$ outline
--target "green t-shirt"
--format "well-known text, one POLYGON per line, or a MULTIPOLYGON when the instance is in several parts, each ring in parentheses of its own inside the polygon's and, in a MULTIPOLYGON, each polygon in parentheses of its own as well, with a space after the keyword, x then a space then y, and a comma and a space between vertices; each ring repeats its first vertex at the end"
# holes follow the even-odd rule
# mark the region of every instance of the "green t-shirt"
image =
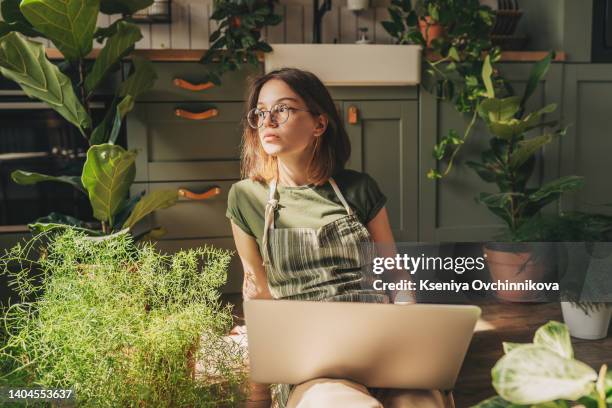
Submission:
MULTIPOLYGON (((312 228, 317 229, 346 215, 346 210, 335 193, 329 181, 321 186, 308 185, 291 187, 279 185, 277 189, 278 206, 275 212, 275 228, 312 228)), ((228 194, 228 204, 226 216, 248 234, 255 237, 259 245, 263 234, 265 206, 269 196, 269 186, 249 179, 245 179, 233 184, 228 194)), ((385 204, 387 199, 380 190, 377 184, 369 175, 351 170, 344 170, 333 177, 349 205, 357 215, 358 219, 365 225, 376 216, 385 204)))

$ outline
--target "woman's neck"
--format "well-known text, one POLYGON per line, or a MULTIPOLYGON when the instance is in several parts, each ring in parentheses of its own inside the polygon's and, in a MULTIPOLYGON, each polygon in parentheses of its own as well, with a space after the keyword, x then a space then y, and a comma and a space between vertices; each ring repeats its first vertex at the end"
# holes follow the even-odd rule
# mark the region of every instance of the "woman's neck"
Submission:
POLYGON ((278 158, 277 162, 278 164, 278 170, 279 184, 286 186, 300 186, 308 184, 307 172, 306 172, 308 165, 308 159, 302 154, 301 157, 289 157, 278 158))

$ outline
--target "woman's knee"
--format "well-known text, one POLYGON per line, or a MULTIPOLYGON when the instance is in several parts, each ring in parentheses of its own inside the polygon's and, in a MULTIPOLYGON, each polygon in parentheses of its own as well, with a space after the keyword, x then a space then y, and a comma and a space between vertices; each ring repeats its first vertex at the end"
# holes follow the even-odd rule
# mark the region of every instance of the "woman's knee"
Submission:
POLYGON ((370 394, 365 386, 348 380, 322 378, 308 381, 304 383, 297 385, 290 394, 287 408, 324 408, 333 407, 376 408, 383 408, 382 404, 370 394))

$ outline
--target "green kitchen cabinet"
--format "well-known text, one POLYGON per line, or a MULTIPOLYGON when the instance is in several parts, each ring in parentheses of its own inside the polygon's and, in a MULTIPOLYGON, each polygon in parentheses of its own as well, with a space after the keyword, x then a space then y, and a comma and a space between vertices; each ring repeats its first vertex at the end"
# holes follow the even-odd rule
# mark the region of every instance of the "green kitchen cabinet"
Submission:
POLYGON ((341 104, 346 128, 351 142, 352 152, 347 168, 365 172, 372 176, 388 199, 386 206, 395 241, 413 241, 418 239, 418 213, 417 209, 418 179, 418 100, 346 100, 341 104))
POLYGON ((240 157, 241 125, 243 102, 221 102, 216 101, 208 103, 185 102, 137 103, 134 109, 129 115, 127 124, 128 148, 138 150, 136 181, 167 181, 219 179, 237 178, 240 157), (176 114, 179 109, 183 112, 198 113, 215 111, 216 115, 206 119, 192 119, 176 114))
MULTIPOLYGON (((475 198, 480 192, 496 192, 496 186, 491 183, 485 183, 464 163, 469 159, 478 159, 481 152, 487 148, 490 137, 481 121, 477 122, 472 134, 456 158, 455 165, 448 176, 440 180, 429 180, 426 175, 429 169, 436 168, 436 162, 432 155, 433 147, 440 137, 454 128, 461 136, 472 117, 458 113, 450 103, 439 101, 424 89, 420 94, 419 143, 419 161, 418 176, 419 180, 418 211, 420 224, 419 240, 436 242, 453 241, 473 242, 494 239, 503 229, 503 223, 484 206, 476 203, 475 198)), ((561 105, 563 79, 563 65, 556 63, 551 65, 549 72, 529 101, 527 110, 531 111, 550 103, 561 105)), ((534 187, 559 176, 559 142, 556 141, 545 147, 544 154, 538 154, 535 173, 530 182, 534 187)), ((533 64, 521 63, 501 63, 499 68, 509 80, 517 95, 522 95, 533 64)), ((545 120, 560 118, 560 105, 556 112, 546 116, 545 120)), ((443 171, 446 167, 446 162, 438 164, 437 170, 443 171)))
POLYGON ((562 209, 567 210, 577 210, 612 214, 612 207, 602 207, 598 205, 612 203, 612 182, 610 178, 612 174, 612 129, 610 125, 612 117, 612 64, 567 64, 565 68, 564 85, 564 99, 563 114, 564 122, 570 126, 566 135, 561 141, 561 171, 563 175, 579 175, 585 178, 584 188, 578 193, 574 193, 562 202, 562 209))
MULTIPOLYGON (((235 251, 230 224, 225 214, 229 189, 240 177, 240 146, 242 131, 241 127, 248 76, 253 74, 253 70, 229 73, 224 79, 222 86, 215 86, 199 90, 184 89, 201 84, 206 68, 197 63, 165 63, 155 62, 158 78, 154 87, 143 95, 127 118, 127 148, 138 150, 135 182, 131 189, 131 195, 163 189, 183 189, 196 193, 203 193, 213 186, 220 189, 220 194, 204 200, 190 200, 181 196, 175 206, 155 212, 140 223, 139 228, 163 227, 166 233, 155 243, 162 252, 173 253, 179 250, 208 245, 235 251)), ((238 258, 235 254, 228 270, 228 280, 222 291, 228 293, 239 293, 242 285, 242 268, 238 258)))

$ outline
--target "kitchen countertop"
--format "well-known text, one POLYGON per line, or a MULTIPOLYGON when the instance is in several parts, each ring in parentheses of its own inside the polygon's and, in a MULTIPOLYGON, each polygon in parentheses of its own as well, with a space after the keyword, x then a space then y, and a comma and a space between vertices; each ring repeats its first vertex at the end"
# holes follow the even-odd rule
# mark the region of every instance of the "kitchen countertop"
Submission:
MULTIPOLYGON (((198 62, 206 50, 156 49, 141 49, 134 51, 133 55, 138 55, 153 61, 170 62, 198 62)), ((548 54, 548 51, 503 51, 501 60, 505 62, 532 62, 539 61, 548 54)), ((51 59, 62 59, 62 54, 56 49, 49 48, 46 55, 51 59)), ((555 61, 561 62, 566 60, 566 54, 562 51, 558 51, 556 55, 555 61)), ((87 58, 93 58, 97 57, 99 50, 94 50, 87 58)), ((258 57, 263 62, 263 53, 258 57)))

